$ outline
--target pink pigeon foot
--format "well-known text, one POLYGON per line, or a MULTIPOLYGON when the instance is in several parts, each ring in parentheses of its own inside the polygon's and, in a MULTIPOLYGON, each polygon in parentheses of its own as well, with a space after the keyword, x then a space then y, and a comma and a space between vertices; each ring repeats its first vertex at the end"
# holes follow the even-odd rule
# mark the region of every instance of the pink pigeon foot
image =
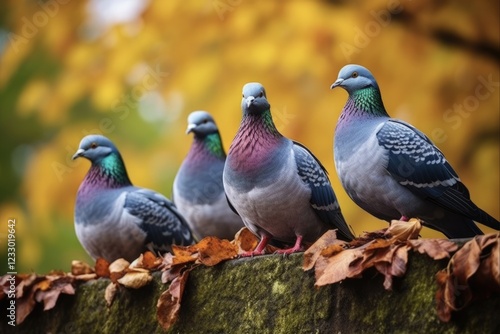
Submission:
POLYGON ((252 251, 248 251, 241 254, 240 253, 240 257, 252 257, 256 255, 263 255, 265 251, 265 248, 268 243, 270 239, 270 237, 265 235, 262 235, 259 243, 256 248, 252 251))
POLYGON ((302 239, 303 237, 299 235, 296 240, 295 245, 291 248, 278 250, 274 253, 288 255, 293 253, 298 252, 302 250, 302 245, 301 247, 302 239))

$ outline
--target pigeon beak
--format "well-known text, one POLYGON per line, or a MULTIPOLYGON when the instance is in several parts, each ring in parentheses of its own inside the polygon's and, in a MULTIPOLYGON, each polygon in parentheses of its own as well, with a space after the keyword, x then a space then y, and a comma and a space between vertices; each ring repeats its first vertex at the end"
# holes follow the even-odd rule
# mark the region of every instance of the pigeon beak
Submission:
POLYGON ((344 80, 345 79, 340 78, 336 80, 330 87, 330 89, 333 89, 338 86, 341 86, 344 80))
POLYGON ((255 99, 255 97, 253 96, 248 96, 245 101, 247 109, 248 108, 249 108, 252 103, 255 99))
POLYGON ((186 134, 188 134, 192 132, 197 125, 193 123, 189 123, 191 124, 188 124, 186 131, 186 134))
POLYGON ((73 156, 72 155, 72 160, 78 159, 77 158, 82 156, 85 151, 84 149, 80 148, 80 150, 79 148, 73 156))

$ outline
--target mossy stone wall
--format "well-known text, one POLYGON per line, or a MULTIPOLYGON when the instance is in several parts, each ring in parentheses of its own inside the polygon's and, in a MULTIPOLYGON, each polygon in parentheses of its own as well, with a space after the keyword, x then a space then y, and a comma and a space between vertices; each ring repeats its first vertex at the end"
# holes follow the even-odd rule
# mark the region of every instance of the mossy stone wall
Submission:
POLYGON ((104 289, 110 281, 103 279, 82 284, 73 296, 62 295, 54 310, 43 312, 39 304, 22 325, 13 328, 1 320, 0 333, 209 333, 283 333, 441 333, 500 333, 500 296, 495 296, 485 301, 475 302, 464 310, 455 314, 450 323, 441 323, 437 317, 435 308, 436 272, 446 266, 446 261, 435 261, 417 253, 411 253, 406 277, 395 279, 393 291, 385 291, 383 287, 383 277, 373 271, 367 271, 362 279, 353 279, 337 284, 319 288, 314 288, 314 273, 301 270, 303 254, 295 254, 286 258, 274 255, 228 261, 214 267, 199 267, 190 273, 183 300, 179 321, 167 332, 160 327, 156 319, 156 305, 159 295, 168 287, 161 283, 158 274, 150 286, 137 290, 121 289, 117 295, 112 306, 107 308, 104 298, 104 289))

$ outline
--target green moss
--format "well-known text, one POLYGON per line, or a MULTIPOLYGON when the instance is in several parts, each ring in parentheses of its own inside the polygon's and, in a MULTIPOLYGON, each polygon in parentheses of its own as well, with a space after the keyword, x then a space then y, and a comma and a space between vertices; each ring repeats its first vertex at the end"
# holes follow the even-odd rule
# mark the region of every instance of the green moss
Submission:
MULTIPOLYGON (((362 279, 352 279, 333 285, 318 288, 314 288, 314 273, 301 270, 303 254, 295 254, 286 258, 276 255, 229 261, 210 268, 200 266, 190 274, 183 299, 179 321, 166 333, 382 333, 488 333, 499 332, 500 320, 497 313, 500 308, 499 296, 472 305, 453 317, 453 321, 447 324, 440 322, 437 317, 435 307, 435 273, 446 265, 446 261, 438 262, 416 253, 409 256, 409 266, 405 278, 395 278, 392 292, 383 290, 383 276, 373 271, 365 272, 362 279)), ((153 283, 139 290, 120 289, 112 306, 108 308, 104 300, 104 291, 110 280, 102 279, 84 284, 79 287, 75 296, 62 296, 53 310, 44 313, 39 305, 24 323, 13 331, 0 322, 0 332, 23 333, 165 333, 156 320, 156 304, 159 296, 168 286, 161 284, 158 272, 153 283)), ((4 307, 5 300, 0 303, 0 307, 4 307)))

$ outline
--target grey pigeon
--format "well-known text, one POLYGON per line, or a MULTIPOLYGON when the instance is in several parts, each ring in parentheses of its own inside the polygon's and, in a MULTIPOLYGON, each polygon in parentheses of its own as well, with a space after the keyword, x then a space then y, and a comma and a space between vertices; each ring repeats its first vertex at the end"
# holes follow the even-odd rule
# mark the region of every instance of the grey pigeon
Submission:
POLYGON ((187 133, 194 133, 194 138, 190 150, 181 165, 175 178, 173 188, 173 199, 179 211, 186 219, 197 240, 207 236, 212 236, 232 240, 237 232, 244 226, 240 217, 229 207, 224 191, 222 177, 226 156, 218 129, 213 118, 207 111, 194 111, 188 117, 187 133))
POLYGON ((411 217, 421 218, 426 226, 441 232, 449 238, 462 238, 483 234, 473 221, 482 223, 496 230, 500 229, 500 222, 476 206, 470 199, 469 192, 440 150, 421 132, 411 125, 402 121, 390 118, 384 107, 378 85, 372 74, 364 67, 357 65, 347 65, 340 70, 337 80, 332 84, 331 88, 342 87, 348 92, 349 96, 337 123, 334 142, 334 152, 336 169, 345 190, 355 203, 374 216, 384 220, 400 219, 405 220, 411 217))
POLYGON ((354 237, 341 214, 340 208, 324 168, 312 153, 302 145, 286 138, 280 134, 274 125, 264 87, 258 83, 248 83, 243 88, 243 96, 241 104, 243 116, 239 129, 229 149, 223 176, 225 192, 230 203, 242 218, 245 225, 261 239, 256 249, 242 255, 247 256, 262 254, 267 243, 272 239, 295 245, 291 248, 278 251, 278 253, 288 254, 301 250, 303 242, 314 243, 327 229, 338 229, 338 237, 349 241, 354 237))
POLYGON ((110 262, 120 258, 124 258, 129 261, 135 260, 144 250, 161 251, 169 251, 172 244, 183 245, 192 244, 193 240, 189 227, 172 202, 162 195, 154 191, 133 186, 128 176, 122 157, 113 143, 105 137, 100 135, 88 135, 82 139, 73 159, 83 157, 91 161, 91 166, 79 188, 77 195, 75 211, 75 224, 76 234, 80 242, 89 255, 95 259, 101 257, 110 262))

